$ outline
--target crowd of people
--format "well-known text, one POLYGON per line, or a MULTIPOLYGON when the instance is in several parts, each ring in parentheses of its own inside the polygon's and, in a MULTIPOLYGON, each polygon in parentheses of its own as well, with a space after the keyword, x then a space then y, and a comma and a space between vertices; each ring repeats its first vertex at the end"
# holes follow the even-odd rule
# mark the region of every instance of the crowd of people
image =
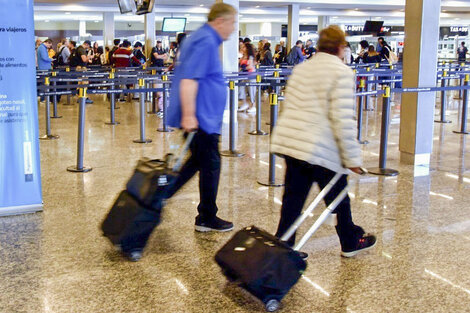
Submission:
POLYGON ((98 41, 92 45, 91 41, 85 40, 82 45, 77 46, 77 42, 63 38, 57 45, 57 49, 54 51, 52 39, 47 39, 43 41, 38 39, 36 42, 36 48, 37 66, 39 70, 49 70, 60 66, 83 67, 91 65, 107 65, 115 67, 139 67, 144 64, 148 64, 153 67, 158 67, 171 66, 175 61, 178 49, 186 34, 182 33, 177 36, 177 41, 170 43, 169 49, 164 49, 159 39, 156 44, 152 49, 148 59, 145 55, 145 46, 139 41, 135 42, 133 46, 129 40, 114 39, 114 47, 107 47, 99 46, 98 41))

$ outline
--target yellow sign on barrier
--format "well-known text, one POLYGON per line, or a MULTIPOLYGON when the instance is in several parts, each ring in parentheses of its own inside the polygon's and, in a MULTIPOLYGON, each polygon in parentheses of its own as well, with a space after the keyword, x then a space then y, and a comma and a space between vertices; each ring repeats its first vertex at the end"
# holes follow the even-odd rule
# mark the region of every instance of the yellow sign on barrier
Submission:
POLYGON ((234 81, 230 81, 229 84, 229 88, 230 90, 234 90, 235 88, 235 82, 234 81))
POLYGON ((79 97, 82 98, 86 98, 87 96, 87 88, 80 88, 79 91, 79 97))
POLYGON ((257 83, 261 83, 262 78, 261 75, 257 75, 256 77, 256 81, 257 83))
POLYGON ((276 93, 272 93, 270 96, 270 105, 278 105, 278 95, 276 93))
POLYGON ((384 98, 390 98, 391 92, 391 90, 389 86, 386 86, 385 89, 384 98))
POLYGON ((50 85, 50 78, 49 77, 45 77, 45 85, 48 85, 46 86, 50 85))

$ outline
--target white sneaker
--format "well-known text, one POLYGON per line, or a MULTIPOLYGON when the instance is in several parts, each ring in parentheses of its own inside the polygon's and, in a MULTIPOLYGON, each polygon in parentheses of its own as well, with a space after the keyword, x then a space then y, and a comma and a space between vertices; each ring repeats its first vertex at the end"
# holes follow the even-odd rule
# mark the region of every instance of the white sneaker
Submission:
POLYGON ((244 103, 240 108, 239 106, 238 112, 242 112, 247 110, 249 107, 250 106, 246 103, 244 103))
POLYGON ((257 111, 256 107, 254 106, 253 106, 247 110, 247 113, 256 113, 257 111))

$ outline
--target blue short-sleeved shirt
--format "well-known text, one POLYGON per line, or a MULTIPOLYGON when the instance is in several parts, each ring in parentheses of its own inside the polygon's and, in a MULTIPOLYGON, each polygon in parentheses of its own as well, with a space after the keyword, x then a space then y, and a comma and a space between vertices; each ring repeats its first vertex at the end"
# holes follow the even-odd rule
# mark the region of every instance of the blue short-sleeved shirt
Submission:
POLYGON ((182 114, 180 96, 180 83, 182 79, 190 79, 198 81, 198 92, 196 102, 196 117, 198 121, 200 129, 210 134, 220 134, 227 97, 227 90, 219 54, 219 47, 223 40, 217 32, 209 25, 207 23, 185 40, 182 46, 181 53, 178 59, 171 89, 170 103, 167 112, 168 116, 168 125, 174 127, 180 127, 182 114))

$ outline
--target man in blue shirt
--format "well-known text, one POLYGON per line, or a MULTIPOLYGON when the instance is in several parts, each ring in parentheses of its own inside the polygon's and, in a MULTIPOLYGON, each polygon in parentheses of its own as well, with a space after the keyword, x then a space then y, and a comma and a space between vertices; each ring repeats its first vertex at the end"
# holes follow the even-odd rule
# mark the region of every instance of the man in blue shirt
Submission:
POLYGON ((223 41, 228 39, 235 28, 237 10, 224 2, 213 5, 208 16, 208 22, 188 38, 183 45, 176 66, 175 74, 172 85, 170 103, 168 110, 168 122, 170 126, 181 128, 186 132, 196 132, 190 147, 191 151, 191 156, 183 167, 177 179, 168 190, 168 199, 199 171, 200 203, 198 207, 199 214, 196 218, 196 230, 201 232, 214 231, 225 232, 233 229, 233 223, 221 219, 216 216, 218 210, 216 202, 220 173, 219 139, 226 102, 227 90, 219 54, 219 47, 223 41))
POLYGON ((52 41, 51 39, 47 39, 39 46, 37 51, 38 69, 41 70, 48 70, 52 69, 52 63, 53 59, 49 58, 48 51, 52 46, 52 41))

